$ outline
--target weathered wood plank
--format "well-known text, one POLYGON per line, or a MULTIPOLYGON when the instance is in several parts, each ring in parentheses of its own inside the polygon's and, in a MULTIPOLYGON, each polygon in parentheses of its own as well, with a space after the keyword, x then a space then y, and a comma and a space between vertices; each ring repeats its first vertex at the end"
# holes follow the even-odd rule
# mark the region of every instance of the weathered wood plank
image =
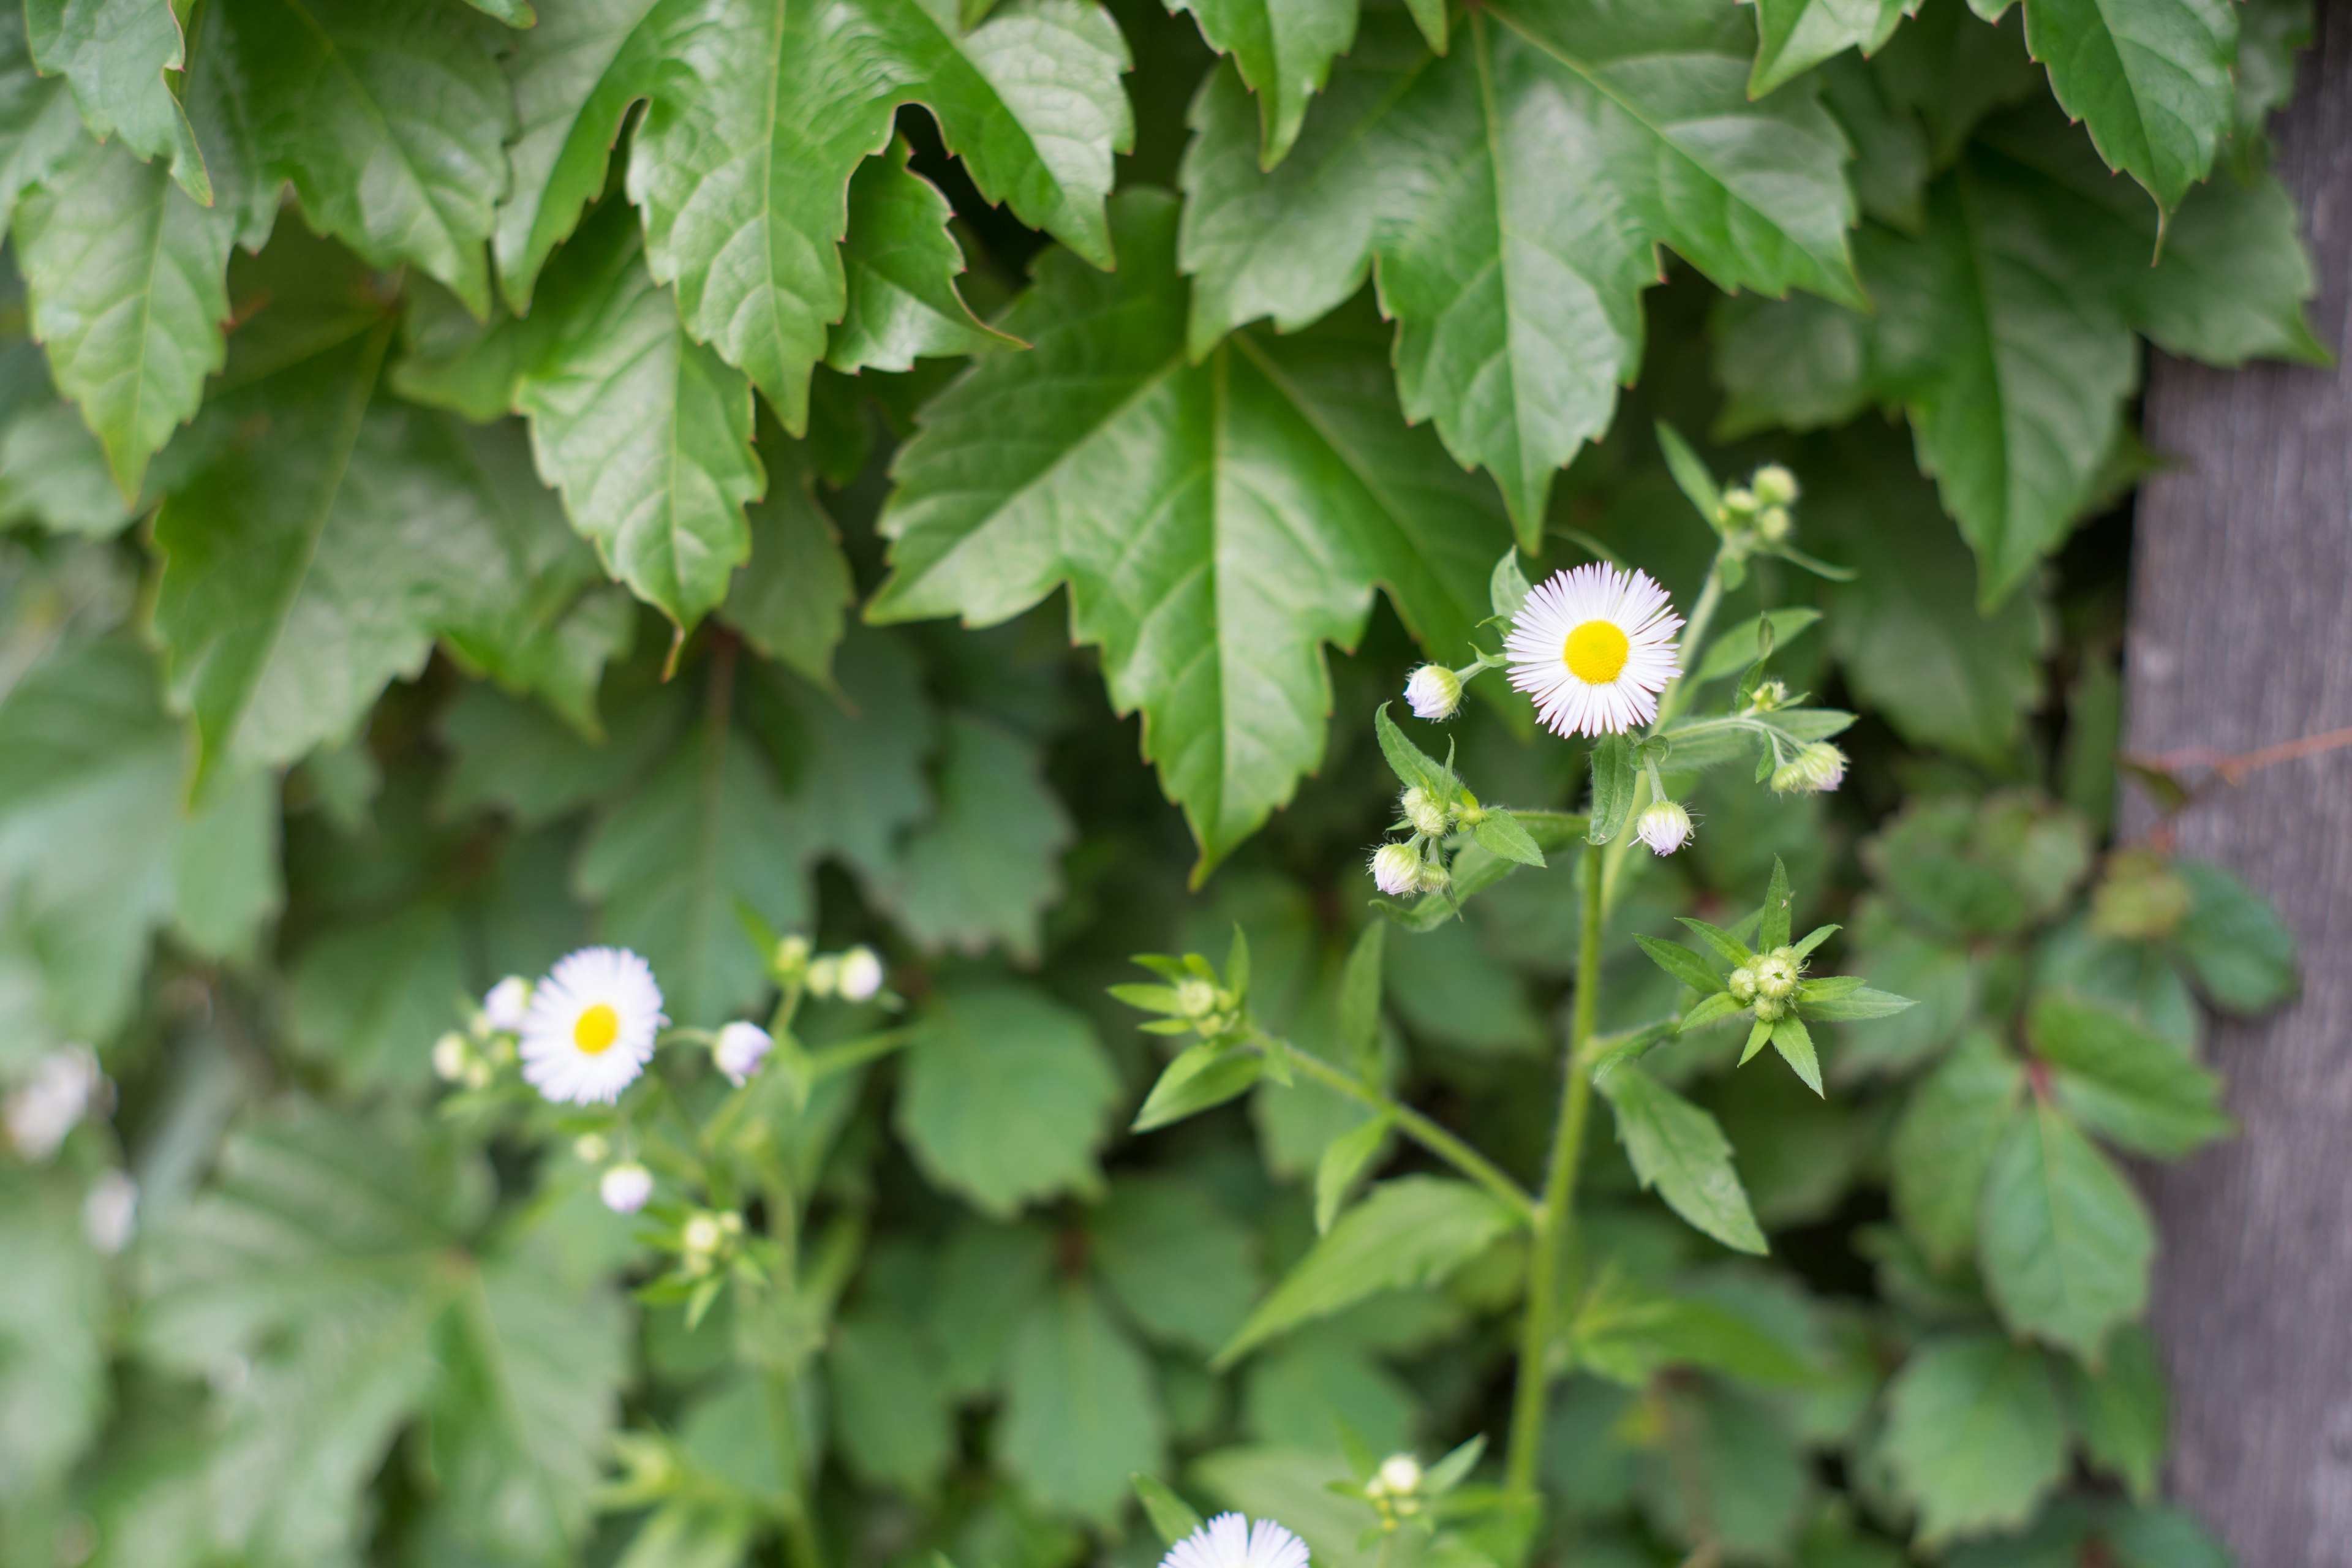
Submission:
MULTIPOLYGON (((2352 751, 2280 764, 2190 811, 2179 824, 2182 848, 2228 864, 2277 902, 2304 944, 2306 992, 2295 1008, 2259 1024, 2221 1028, 2213 1051, 2245 1131, 2240 1140, 2149 1178, 2162 1228, 2155 1316, 2174 1380, 2172 1486, 2254 1568, 2352 1568, 2352 751)), ((2144 490, 2137 508, 2134 602, 2127 659, 2131 744, 2143 752, 2203 745, 2236 752, 2352 724, 2352 0, 2324 0, 2317 45, 2305 56, 2297 99, 2277 125, 2284 174, 2303 206, 2323 289, 2315 324, 2340 360, 2335 372, 2267 365, 2229 374, 2160 359, 2151 367, 2146 424, 2154 447, 2183 461, 2144 490)))

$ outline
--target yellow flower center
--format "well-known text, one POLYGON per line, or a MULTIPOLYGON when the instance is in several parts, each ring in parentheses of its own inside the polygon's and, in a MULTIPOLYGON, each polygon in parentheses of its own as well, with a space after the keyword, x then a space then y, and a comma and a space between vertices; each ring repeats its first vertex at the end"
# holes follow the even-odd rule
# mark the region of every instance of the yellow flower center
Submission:
POLYGON ((600 1054, 611 1047, 618 1037, 620 1022, 616 1010, 608 1004, 597 1003, 584 1009, 576 1019, 573 1029, 575 1046, 582 1053, 593 1056, 600 1054))
POLYGON ((1595 619, 1574 627, 1565 640, 1562 656, 1570 673, 1589 685, 1605 685, 1616 679, 1630 658, 1630 641, 1625 632, 1612 621, 1595 619))

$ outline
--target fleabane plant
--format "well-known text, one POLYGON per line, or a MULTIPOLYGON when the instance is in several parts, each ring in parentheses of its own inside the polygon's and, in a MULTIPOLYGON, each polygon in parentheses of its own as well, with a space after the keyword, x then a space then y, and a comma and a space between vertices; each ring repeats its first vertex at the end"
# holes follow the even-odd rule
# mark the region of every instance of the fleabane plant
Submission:
MULTIPOLYGON (((1351 1305, 1370 1289, 1399 1282, 1351 1263, 1397 1248, 1425 1276, 1459 1266, 1501 1233, 1526 1237, 1518 1363, 1501 1484, 1451 1506, 1449 1517, 1465 1540, 1524 1541, 1532 1529, 1556 1336, 1564 1318, 1618 1311, 1622 1280, 1580 1278, 1575 1204, 1592 1097, 1607 1100, 1633 1173, 1694 1227, 1737 1251, 1767 1249, 1715 1120, 1641 1067, 1643 1055, 1683 1036, 1748 1063, 1769 1043, 1816 1097, 1824 1087, 1810 1024, 1882 1019, 1912 1005, 1854 976, 1811 972, 1835 924, 1792 936, 1793 893, 1777 856, 1759 907, 1729 928, 1685 918, 1696 948, 1637 933, 1641 949, 1683 988, 1674 1010, 1626 1031, 1599 1032, 1605 934, 1637 844, 1655 858, 1676 853, 1703 829, 1668 784, 1747 755, 1755 785, 1783 795, 1835 791, 1846 766, 1832 739, 1853 721, 1769 676, 1776 627, 1771 614, 1717 633, 1717 610, 1763 556, 1832 579, 1848 574, 1797 547, 1797 478, 1773 464, 1727 490, 1664 426, 1658 435, 1670 468, 1716 541, 1710 570, 1686 614, 1651 576, 1601 559, 1529 584, 1513 549, 1490 574, 1495 647, 1473 646, 1464 665, 1425 664, 1408 678, 1404 701, 1423 722, 1450 721, 1478 678, 1500 668, 1554 738, 1588 743, 1590 787, 1583 812, 1509 808, 1483 800, 1462 775, 1453 746, 1439 761, 1380 707, 1372 729, 1401 788, 1390 833, 1368 856, 1376 909, 1411 931, 1461 917, 1463 904, 1517 871, 1573 875, 1581 886, 1581 931, 1555 1129, 1540 1183, 1530 1191, 1492 1157, 1383 1089, 1376 1038, 1384 927, 1374 923, 1347 962, 1339 1005, 1344 1062, 1305 1049, 1266 1029, 1252 1012, 1250 952, 1238 931, 1222 974, 1201 954, 1141 958, 1166 984, 1114 987, 1118 998, 1161 1016, 1146 1028, 1192 1038, 1160 1078, 1134 1125, 1149 1131, 1225 1101, 1263 1079, 1286 1085, 1305 1075, 1370 1109, 1370 1119, 1328 1147, 1316 1174, 1317 1225, 1323 1237, 1220 1353, 1228 1361, 1268 1335, 1351 1305), (1463 1179, 1402 1176, 1348 1203, 1391 1132, 1402 1135, 1463 1179), (1699 684, 1745 668, 1713 710, 1691 708, 1699 684), (1745 1022, 1744 1044, 1722 1025, 1745 1022)), ((1366 1466, 1360 1491, 1391 1525, 1419 1503, 1420 1469, 1366 1466)))

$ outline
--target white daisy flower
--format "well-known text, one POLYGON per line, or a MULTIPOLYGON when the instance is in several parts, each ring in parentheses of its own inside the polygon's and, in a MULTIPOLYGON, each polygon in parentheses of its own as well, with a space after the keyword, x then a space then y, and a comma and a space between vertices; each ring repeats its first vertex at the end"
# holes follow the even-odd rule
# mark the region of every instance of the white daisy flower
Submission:
POLYGON ((736 1021, 725 1025, 719 1032, 712 1047, 713 1063, 720 1071, 740 1088, 758 1068, 772 1049, 772 1040, 766 1031, 749 1022, 736 1021))
POLYGON ((1637 836, 1656 856, 1671 855, 1689 841, 1693 832, 1692 820, 1684 805, 1670 800, 1662 800, 1645 808, 1637 820, 1635 829, 1637 836))
POLYGON ((1595 563, 1557 574, 1529 591, 1505 641, 1512 686, 1532 696, 1543 723, 1559 736, 1622 732, 1655 718, 1658 694, 1680 670, 1674 638, 1682 625, 1664 589, 1645 574, 1595 563))
POLYGON ((867 1002, 881 991, 886 977, 879 957, 868 947, 860 944, 840 954, 836 977, 837 992, 843 999, 855 1003, 867 1002))
POLYGON ((531 994, 530 983, 520 976, 509 975, 499 982, 484 997, 483 1005, 485 1018, 491 1031, 518 1035, 523 1027, 531 994))
POLYGON ((1426 664, 1412 671, 1405 689, 1405 698, 1415 716, 1425 721, 1441 721, 1451 718, 1459 709, 1464 689, 1463 682, 1455 671, 1443 665, 1426 664))
POLYGON ((654 1185, 651 1173, 640 1163, 629 1162, 614 1165, 604 1172, 599 1181, 599 1195, 604 1205, 616 1214, 628 1215, 637 1213, 650 1198, 654 1185))
POLYGON ((523 1077, 547 1099, 559 1103, 614 1102, 653 1056, 657 1033, 667 1021, 661 1011, 662 996, 649 966, 642 957, 626 950, 595 947, 577 951, 558 963, 533 992, 520 1040, 523 1077))
POLYGON ((1238 1512, 1217 1515, 1169 1550, 1160 1568, 1307 1568, 1310 1554, 1306 1542, 1273 1520, 1250 1521, 1238 1512))

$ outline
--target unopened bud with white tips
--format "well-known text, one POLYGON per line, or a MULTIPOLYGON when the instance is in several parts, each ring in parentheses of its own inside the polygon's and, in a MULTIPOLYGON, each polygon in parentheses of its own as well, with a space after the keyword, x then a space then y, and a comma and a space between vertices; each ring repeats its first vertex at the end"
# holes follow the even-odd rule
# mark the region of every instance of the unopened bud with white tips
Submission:
POLYGON ((614 1213, 626 1215, 637 1213, 651 1197, 654 1178, 646 1167, 633 1161, 614 1165, 604 1172, 599 1183, 599 1195, 604 1205, 614 1213))
POLYGON ((1787 507, 1798 499, 1800 489, 1794 475, 1785 466, 1770 464, 1759 468, 1751 477, 1750 487, 1758 500, 1767 507, 1787 507))
POLYGON ((1425 664, 1413 670, 1408 679, 1405 690, 1406 700, 1416 717, 1425 721, 1442 721, 1451 718, 1459 709, 1465 689, 1460 678, 1452 668, 1437 664, 1425 664))
POLYGON ((471 1058, 471 1051, 464 1037, 454 1031, 444 1034, 436 1039, 432 1049, 432 1065, 435 1075, 446 1082, 458 1082, 465 1077, 471 1058))
POLYGON ((521 976, 509 975, 493 986, 484 998, 483 1008, 485 1018, 491 1031, 518 1035, 522 1029, 531 995, 531 984, 521 976))
POLYGON ((1412 1495, 1419 1490, 1423 1478, 1423 1468, 1412 1455, 1399 1452, 1381 1462, 1378 1471, 1378 1479, 1388 1494, 1400 1497, 1412 1495))
POLYGON ((1391 843, 1381 846, 1371 857, 1370 870, 1377 888, 1383 894, 1393 897, 1406 897, 1418 891, 1422 867, 1421 857, 1408 845, 1391 843))
POLYGON ((1670 800, 1661 800, 1645 808, 1637 820, 1635 830, 1638 837, 1656 856, 1671 855, 1689 841, 1693 833, 1692 820, 1684 805, 1670 800))
POLYGON ((739 1088, 756 1071, 772 1048, 773 1041, 767 1032, 755 1025, 738 1020, 721 1026, 712 1046, 712 1059, 719 1070, 739 1088))
POLYGON ((1401 799, 1401 810, 1415 833, 1433 838, 1444 837, 1449 826, 1449 815, 1444 805, 1420 786, 1413 786, 1404 791, 1401 799))
POLYGON ((1826 793, 1835 791, 1843 782, 1848 762, 1843 752, 1837 747, 1823 742, 1805 744, 1790 762, 1774 770, 1770 781, 1771 789, 1783 794, 1803 792, 1826 793))
POLYGON ((838 994, 845 1000, 862 1004, 878 994, 884 985, 885 973, 880 959, 870 948, 861 944, 840 954, 837 974, 838 994))
POLYGON ((1415 880, 1416 891, 1427 894, 1443 894, 1450 888, 1451 879, 1447 868, 1436 859, 1431 858, 1422 863, 1415 880))

